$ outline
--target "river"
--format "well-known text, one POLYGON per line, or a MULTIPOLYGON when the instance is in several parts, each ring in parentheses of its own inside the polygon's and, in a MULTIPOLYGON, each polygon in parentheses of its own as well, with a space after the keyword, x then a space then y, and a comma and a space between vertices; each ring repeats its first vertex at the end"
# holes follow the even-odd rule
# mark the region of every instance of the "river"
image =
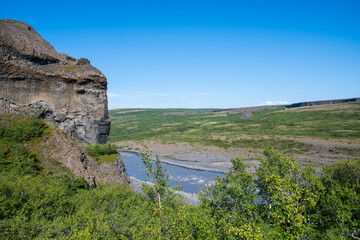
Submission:
MULTIPOLYGON (((217 176, 224 176, 224 174, 207 171, 203 171, 186 168, 165 163, 162 163, 166 168, 168 172, 169 178, 172 182, 172 186, 174 187, 178 184, 184 187, 182 191, 190 193, 196 193, 204 188, 208 185, 214 183, 214 178, 217 176)), ((122 157, 126 167, 127 171, 131 177, 144 181, 146 178, 146 170, 141 158, 137 153, 123 152, 119 151, 122 157)))

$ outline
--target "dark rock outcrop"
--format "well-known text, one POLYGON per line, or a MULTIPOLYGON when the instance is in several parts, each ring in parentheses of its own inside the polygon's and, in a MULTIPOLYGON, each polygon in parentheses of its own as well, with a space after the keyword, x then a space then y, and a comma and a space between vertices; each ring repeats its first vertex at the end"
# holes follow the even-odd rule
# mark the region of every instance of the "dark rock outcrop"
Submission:
POLYGON ((110 130, 110 118, 107 105, 107 82, 105 76, 98 70, 90 64, 89 60, 82 58, 77 60, 63 53, 59 53, 28 24, 14 20, 2 19, 0 23, 0 96, 18 105, 31 105, 35 108, 43 109, 43 115, 49 123, 57 126, 67 134, 83 142, 94 143, 106 143, 110 130))
POLYGON ((251 118, 253 116, 251 111, 246 111, 242 112, 241 120, 242 119, 247 118, 251 118))
POLYGON ((290 105, 286 105, 285 108, 305 107, 311 106, 326 105, 343 103, 354 102, 359 102, 360 100, 360 98, 350 98, 346 99, 342 99, 330 100, 314 101, 295 103, 290 105))

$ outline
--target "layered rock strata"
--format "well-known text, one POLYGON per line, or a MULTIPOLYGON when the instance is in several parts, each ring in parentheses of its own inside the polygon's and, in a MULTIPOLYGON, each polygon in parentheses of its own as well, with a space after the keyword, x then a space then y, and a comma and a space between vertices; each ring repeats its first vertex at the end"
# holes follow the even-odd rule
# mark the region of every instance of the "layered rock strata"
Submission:
POLYGON ((90 64, 89 60, 84 58, 76 59, 65 54, 59 53, 28 24, 14 20, 2 19, 0 23, 0 97, 19 105, 34 105, 40 108, 47 108, 46 119, 52 124, 57 126, 67 134, 83 142, 92 143, 105 143, 108 139, 110 128, 110 118, 107 105, 107 82, 105 76, 97 69, 90 64))

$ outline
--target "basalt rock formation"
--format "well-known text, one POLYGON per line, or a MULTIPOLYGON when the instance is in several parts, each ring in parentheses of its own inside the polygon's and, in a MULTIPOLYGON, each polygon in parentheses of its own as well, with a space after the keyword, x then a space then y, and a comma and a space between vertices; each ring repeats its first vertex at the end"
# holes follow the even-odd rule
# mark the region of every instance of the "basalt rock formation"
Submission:
MULTIPOLYGON (((30 148, 32 152, 36 153, 38 160, 52 168, 54 168, 63 173, 63 170, 56 165, 59 164, 67 169, 66 172, 70 172, 76 177, 82 176, 89 185, 95 185, 106 182, 111 183, 121 183, 130 184, 130 178, 125 168, 125 166, 120 154, 119 153, 113 162, 105 163, 99 163, 93 158, 87 154, 83 146, 75 139, 68 136, 58 129, 59 128, 47 126, 47 133, 33 144, 22 143, 26 145, 25 146, 30 148)), ((0 97, 0 127, 4 122, 3 115, 17 116, 17 118, 24 116, 33 115, 41 116, 45 119, 53 115, 52 109, 42 101, 37 102, 24 105, 19 105, 6 99, 0 97)))
POLYGON ((89 60, 84 58, 76 59, 65 54, 59 53, 28 24, 14 20, 2 19, 0 23, 0 97, 18 105, 29 105, 46 110, 43 114, 49 123, 58 127, 67 134, 83 142, 92 143, 105 143, 108 139, 110 128, 110 118, 107 105, 107 82, 105 76, 97 69, 90 64, 89 60))
POLYGON ((347 99, 343 99, 329 100, 315 101, 305 102, 295 103, 290 105, 286 105, 285 108, 305 107, 313 106, 326 105, 343 103, 354 102, 359 102, 360 100, 360 98, 349 98, 347 99))

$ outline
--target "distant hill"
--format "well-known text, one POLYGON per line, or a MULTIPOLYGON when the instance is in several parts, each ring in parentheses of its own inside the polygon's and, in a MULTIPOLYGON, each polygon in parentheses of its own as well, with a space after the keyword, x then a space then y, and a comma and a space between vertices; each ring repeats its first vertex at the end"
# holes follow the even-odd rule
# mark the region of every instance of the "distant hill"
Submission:
POLYGON ((245 115, 250 116, 248 113, 253 111, 260 110, 268 108, 275 108, 281 106, 288 108, 311 106, 324 105, 341 103, 352 102, 359 102, 360 98, 347 98, 349 99, 327 100, 316 101, 304 102, 296 103, 288 105, 284 105, 264 106, 246 107, 240 108, 236 108, 218 109, 200 110, 196 110, 180 112, 167 112, 163 114, 166 115, 184 115, 195 114, 216 113, 224 112, 235 113, 242 113, 245 115))
POLYGON ((286 108, 303 107, 310 106, 314 106, 325 105, 342 103, 353 102, 359 102, 360 100, 360 98, 349 98, 347 99, 327 100, 316 101, 304 102, 296 103, 288 105, 285 105, 286 108))

